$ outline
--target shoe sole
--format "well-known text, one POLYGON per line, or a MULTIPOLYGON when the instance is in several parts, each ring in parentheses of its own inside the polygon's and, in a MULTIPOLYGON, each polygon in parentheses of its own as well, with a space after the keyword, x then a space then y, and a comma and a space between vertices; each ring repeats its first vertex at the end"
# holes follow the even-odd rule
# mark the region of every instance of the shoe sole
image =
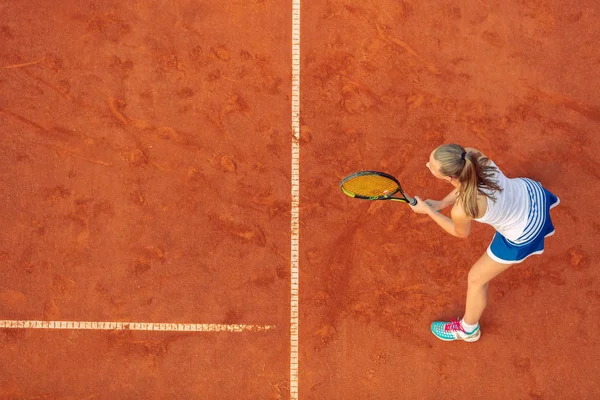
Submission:
POLYGON ((458 336, 458 338, 454 339, 448 339, 442 338, 438 336, 434 333, 432 332, 437 338, 443 341, 458 341, 473 342, 478 341, 481 335, 481 331, 479 329, 476 333, 465 338, 458 336))

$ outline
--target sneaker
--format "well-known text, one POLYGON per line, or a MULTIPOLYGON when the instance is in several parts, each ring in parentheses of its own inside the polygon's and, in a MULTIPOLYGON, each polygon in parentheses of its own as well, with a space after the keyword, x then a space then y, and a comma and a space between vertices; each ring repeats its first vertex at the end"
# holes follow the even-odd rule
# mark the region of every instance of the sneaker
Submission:
POLYGON ((478 340, 481 336, 481 332, 478 325, 472 332, 465 332, 461 324, 460 320, 453 320, 449 322, 445 322, 437 321, 432 323, 431 330, 434 335, 440 339, 446 341, 463 340, 467 342, 473 342, 478 340))

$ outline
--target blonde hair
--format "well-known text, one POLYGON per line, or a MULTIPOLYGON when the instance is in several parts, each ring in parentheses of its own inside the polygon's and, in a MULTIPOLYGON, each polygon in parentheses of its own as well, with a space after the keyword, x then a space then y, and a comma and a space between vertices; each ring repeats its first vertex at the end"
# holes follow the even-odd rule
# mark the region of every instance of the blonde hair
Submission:
POLYGON ((447 144, 439 147, 434 151, 433 156, 440 164, 440 173, 445 176, 457 178, 460 182, 460 186, 458 194, 458 200, 461 203, 466 215, 472 218, 476 218, 479 212, 477 200, 478 192, 495 201, 494 193, 502 190, 492 178, 497 171, 496 167, 486 165, 489 159, 478 153, 468 152, 461 146, 457 144, 447 144))

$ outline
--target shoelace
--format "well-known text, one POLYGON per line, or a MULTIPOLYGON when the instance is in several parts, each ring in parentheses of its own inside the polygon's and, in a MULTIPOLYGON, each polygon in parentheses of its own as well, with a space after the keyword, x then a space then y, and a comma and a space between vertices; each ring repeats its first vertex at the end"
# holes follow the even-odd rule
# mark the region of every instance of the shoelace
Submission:
POLYGON ((464 329, 461 324, 461 320, 452 320, 444 326, 444 331, 447 332, 462 331, 460 332, 466 333, 464 329))

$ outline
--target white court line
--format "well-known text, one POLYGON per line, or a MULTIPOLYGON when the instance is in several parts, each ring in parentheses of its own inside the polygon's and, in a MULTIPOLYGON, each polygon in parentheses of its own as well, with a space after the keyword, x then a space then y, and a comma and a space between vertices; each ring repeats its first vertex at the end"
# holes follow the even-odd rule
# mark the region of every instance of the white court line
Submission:
POLYGON ((291 198, 291 299, 290 322, 290 400, 298 400, 298 364, 299 294, 299 177, 300 127, 300 0, 292 0, 292 99, 291 103, 292 113, 292 147, 291 198))
POLYGON ((72 321, 47 321, 25 320, 0 320, 0 328, 17 329, 52 329, 75 330, 119 330, 152 331, 202 332, 224 332, 265 331, 276 328, 272 325, 221 324, 195 324, 173 323, 153 323, 131 322, 94 322, 72 321))

